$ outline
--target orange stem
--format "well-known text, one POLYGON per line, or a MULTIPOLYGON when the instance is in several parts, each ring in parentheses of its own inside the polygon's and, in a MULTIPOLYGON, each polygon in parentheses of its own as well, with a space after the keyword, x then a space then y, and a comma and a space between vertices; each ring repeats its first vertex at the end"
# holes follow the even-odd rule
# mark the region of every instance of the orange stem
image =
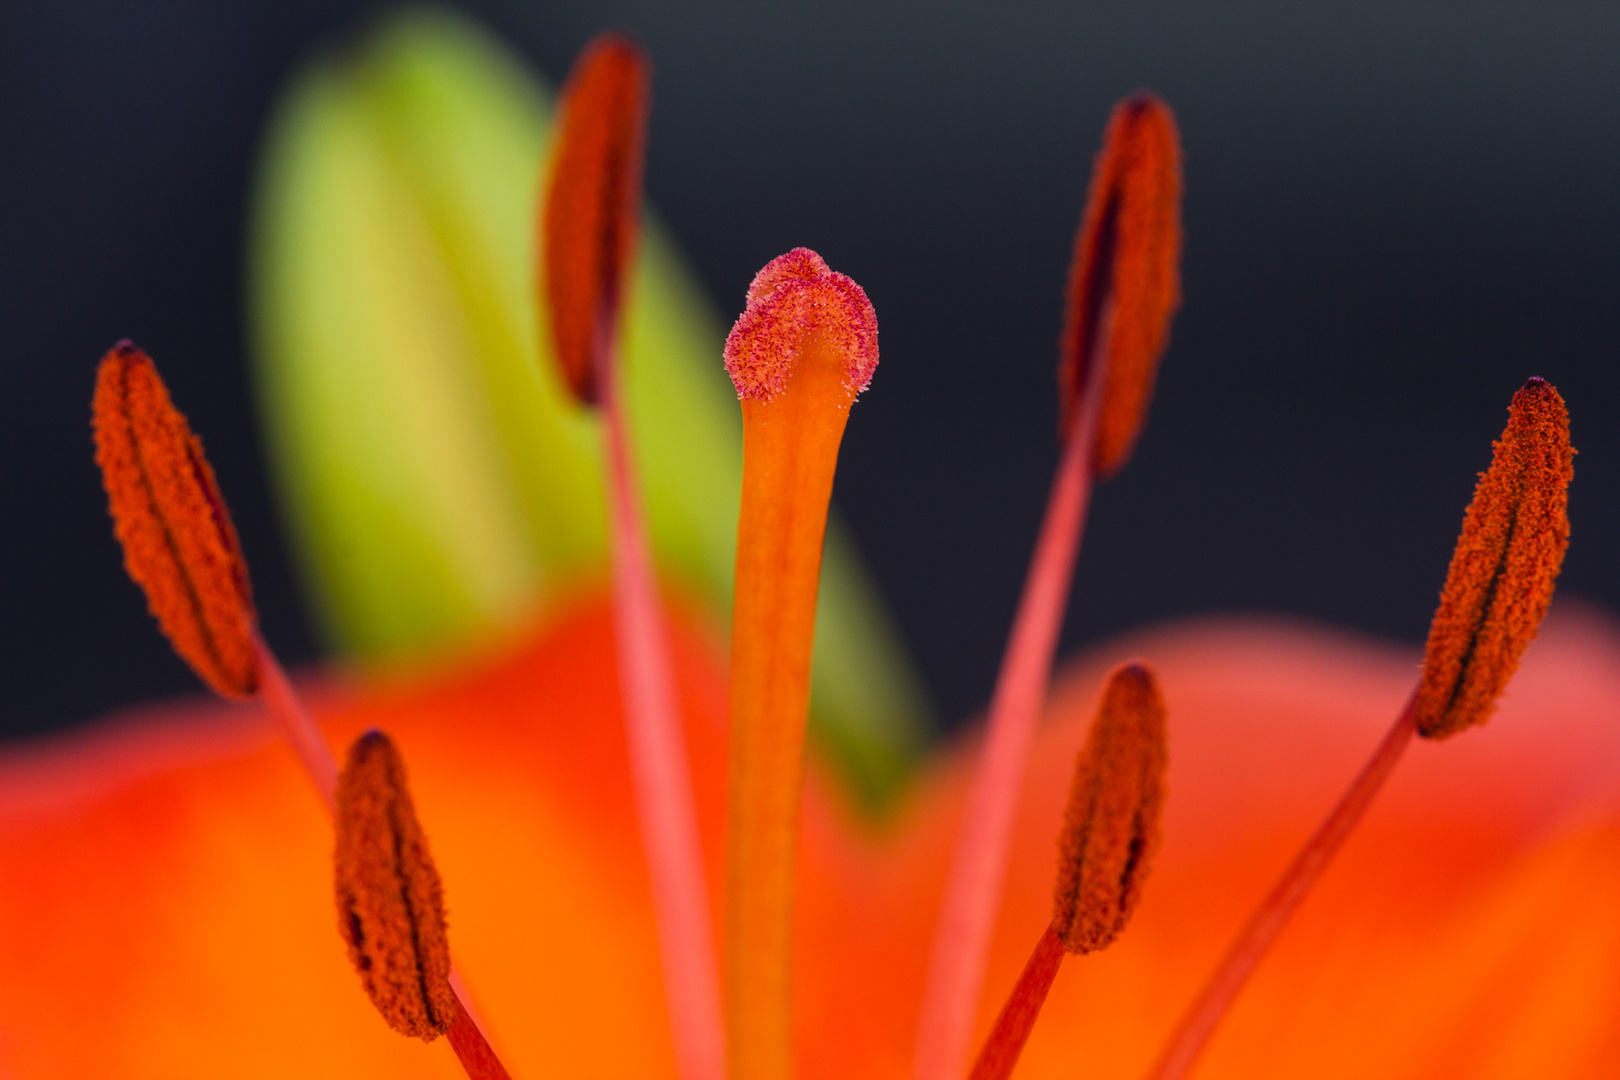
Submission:
POLYGON ((1297 909, 1366 812, 1396 766, 1415 731, 1417 697, 1415 693, 1355 779, 1252 916, 1170 1038, 1149 1076, 1151 1080, 1180 1080, 1190 1072, 1227 1010, 1297 909))
POLYGON ((678 1073, 685 1080, 722 1080, 725 1074, 725 1043, 716 954, 693 794, 666 629, 629 458, 623 411, 613 378, 612 348, 600 348, 596 378, 605 421, 613 572, 613 612, 619 676, 633 784, 652 893, 667 1004, 678 1073))
POLYGON ((803 753, 816 601, 825 526, 838 450, 854 391, 847 383, 847 360, 818 333, 808 333, 786 388, 768 399, 743 398, 744 460, 733 619, 726 983, 729 1063, 740 1080, 781 1080, 792 1073, 789 975, 792 883, 803 770, 803 753))
POLYGON ((986 740, 949 873, 934 940, 913 1059, 915 1080, 958 1080, 966 1066, 987 954, 1007 868, 1012 822, 1029 749, 1047 689, 1093 486, 1092 459, 1096 419, 1105 373, 1111 310, 1103 318, 1077 420, 1066 441, 990 705, 986 740))
POLYGON ((1065 955, 1065 949, 1055 926, 1049 925, 1041 937, 1001 1012, 970 1075, 970 1080, 1007 1080, 1016 1064, 1038 1016, 1065 955))

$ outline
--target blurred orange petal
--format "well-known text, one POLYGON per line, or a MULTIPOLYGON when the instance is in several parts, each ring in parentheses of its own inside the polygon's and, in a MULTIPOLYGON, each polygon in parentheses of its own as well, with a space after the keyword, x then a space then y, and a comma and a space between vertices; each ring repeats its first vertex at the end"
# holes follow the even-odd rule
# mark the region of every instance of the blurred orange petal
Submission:
MULTIPOLYGON (((398 1038, 373 1012, 345 958, 332 901, 330 826, 295 762, 252 707, 175 705, 137 711, 90 732, 12 749, 0 762, 0 1066, 5 1076, 457 1076, 449 1047, 398 1038)), ((1198 1077, 1596 1076, 1620 1074, 1620 634, 1605 617, 1565 604, 1532 646, 1492 725, 1442 746, 1418 745, 1229 1016, 1198 1077)), ((384 723, 410 763, 415 797, 445 881, 453 948, 514 1076, 672 1076, 650 904, 630 792, 606 607, 592 604, 475 664, 376 687, 317 686, 311 694, 335 741, 384 723)), ((1072 664, 1057 689, 1020 807, 1011 877, 980 1010, 981 1036, 1048 918, 1055 843, 1069 772, 1106 671, 1129 654, 1152 657, 1169 707, 1171 751, 1164 847, 1133 924, 1112 950, 1064 966, 1016 1076, 1139 1073, 1250 907, 1333 799, 1409 692, 1418 654, 1304 625, 1229 618, 1179 624, 1111 643, 1072 664)), ((816 775, 807 794, 797 910, 797 1040, 806 1078, 906 1076, 933 915, 968 778, 967 747, 942 756, 894 819, 863 825, 816 775)), ((711 882, 718 892, 723 811, 725 686, 716 648, 686 622, 675 640, 711 882)))

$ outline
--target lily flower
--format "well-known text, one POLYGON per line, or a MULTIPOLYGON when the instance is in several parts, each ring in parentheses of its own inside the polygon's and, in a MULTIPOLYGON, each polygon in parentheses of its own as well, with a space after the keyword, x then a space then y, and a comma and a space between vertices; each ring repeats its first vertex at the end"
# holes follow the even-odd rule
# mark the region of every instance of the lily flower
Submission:
MULTIPOLYGON (((1603 614, 1555 608, 1542 628, 1567 539, 1568 415, 1555 388, 1532 377, 1513 404, 1465 520, 1422 667, 1417 655, 1314 627, 1207 618, 1134 634, 1053 668, 1054 641, 1084 515, 1084 491, 1122 466, 1140 429, 1175 296, 1178 178, 1169 109, 1151 98, 1121 104, 1085 212, 1065 334, 1064 456, 990 724, 912 767, 903 694, 865 714, 836 697, 889 662, 883 632, 861 619, 857 576, 827 515, 838 446, 859 394, 880 392, 876 307, 857 283, 796 248, 762 268, 722 357, 739 399, 741 461, 669 420, 712 414, 648 341, 648 295, 678 289, 655 229, 637 263, 636 155, 610 126, 614 111, 581 108, 596 58, 641 76, 611 40, 585 58, 563 122, 609 117, 573 172, 566 126, 542 205, 582 174, 588 287, 514 300, 529 255, 466 198, 460 160, 413 141, 423 129, 368 126, 367 101, 394 92, 461 132, 478 92, 502 81, 488 48, 442 25, 403 22, 357 86, 323 68, 297 95, 277 144, 260 274, 282 465, 329 620, 368 654, 392 659, 287 679, 257 629, 245 562, 217 478, 152 365, 122 342, 103 359, 94 410, 99 461, 127 565, 165 634, 222 702, 166 702, 0 755, 0 1071, 10 1076, 1608 1076, 1620 1068, 1620 632, 1603 614), (340 303, 377 285, 376 272, 462 304, 413 308, 378 343, 358 345, 365 310, 340 303), (709 1048, 698 966, 706 944, 683 923, 698 894, 725 990, 723 1065, 709 1048), (321 406, 362 385, 366 420, 393 409, 425 422, 320 433, 321 406), (974 929, 940 935, 936 915, 986 866, 991 899, 963 901, 974 929), (661 800, 682 799, 692 835, 657 827, 661 800), (299 185, 327 167, 342 214, 299 185), (730 641, 716 628, 716 597, 730 601, 730 641), (705 585, 717 550, 730 589, 705 585)), ((539 154, 511 186, 531 216, 539 154)))

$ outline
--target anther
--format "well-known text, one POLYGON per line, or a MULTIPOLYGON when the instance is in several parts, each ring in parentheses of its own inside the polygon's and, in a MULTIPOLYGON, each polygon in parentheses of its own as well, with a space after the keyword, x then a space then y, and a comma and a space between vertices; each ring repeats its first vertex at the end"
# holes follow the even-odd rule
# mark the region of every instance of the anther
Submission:
POLYGON ((1112 673, 1087 741, 1077 760, 1059 843, 1058 873, 1054 891, 1053 923, 1069 952, 1084 953, 1104 948, 1118 937, 1140 899, 1143 883, 1160 843, 1160 819, 1165 797, 1164 777, 1168 759, 1164 704, 1151 670, 1141 663, 1128 663, 1112 673))
POLYGON ((340 931, 367 993, 388 1024, 397 1031, 429 1041, 444 1033, 458 1017, 459 1009, 449 979, 451 969, 440 880, 408 792, 403 762, 390 739, 375 729, 361 736, 350 748, 336 791, 335 885, 340 931))
POLYGON ((174 405, 150 358, 126 339, 105 354, 98 371, 92 418, 96 454, 128 573, 143 588, 151 611, 176 651, 211 688, 225 697, 246 698, 256 692, 261 677, 252 641, 256 619, 246 567, 237 535, 201 444, 174 405))
POLYGON ((1415 708, 1418 734, 1430 738, 1444 738, 1486 720, 1547 611, 1568 543, 1567 488, 1573 474, 1568 414, 1562 398, 1551 384, 1533 377, 1513 397, 1506 428, 1495 444, 1491 467, 1481 475, 1465 517, 1428 639, 1423 677, 1415 708))
POLYGON ((581 403, 597 404, 599 395, 598 354, 615 334, 624 279, 636 246, 648 101, 649 65, 639 47, 621 35, 607 34, 593 42, 577 62, 564 90, 558 141, 543 199, 540 277, 544 284, 558 360, 568 386, 581 403))
POLYGON ((1170 318, 1179 304, 1181 154, 1175 122, 1167 104, 1144 91, 1120 103, 1113 112, 1095 169, 1084 219, 1076 240, 1068 290, 1059 377, 1066 437, 1077 431, 1085 394, 1099 392, 1091 457, 1092 474, 1102 479, 1114 475, 1128 459, 1142 427, 1153 390, 1159 358, 1167 342, 1170 318))

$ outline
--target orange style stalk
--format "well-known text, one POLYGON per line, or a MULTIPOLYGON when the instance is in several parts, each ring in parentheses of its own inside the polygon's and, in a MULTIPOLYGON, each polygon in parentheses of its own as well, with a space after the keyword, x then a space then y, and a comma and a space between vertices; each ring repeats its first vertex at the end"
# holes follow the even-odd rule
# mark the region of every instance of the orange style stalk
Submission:
POLYGON ((1568 542, 1567 487, 1573 475, 1567 408, 1557 390, 1540 378, 1531 378, 1512 400, 1507 428, 1495 443, 1491 466, 1480 477, 1467 512, 1430 633, 1423 676, 1410 701, 1357 777, 1252 916, 1171 1037, 1150 1074, 1151 1080, 1178 1080, 1187 1075, 1233 1001, 1393 771, 1414 733, 1440 739, 1487 718, 1547 611, 1568 542))
POLYGON ((726 992, 729 1062, 738 1080, 781 1080, 792 1075, 789 969, 793 866, 803 774, 803 749, 817 591, 827 513, 838 452, 850 405, 869 382, 878 360, 876 316, 863 290, 808 249, 798 248, 770 262, 749 287, 746 309, 728 336, 724 360, 741 399, 744 427, 744 458, 732 633, 731 736, 728 820, 726 992))
POLYGON ((674 1051, 684 1080, 722 1080, 725 1070, 723 1021, 708 894, 664 616, 636 486, 618 380, 618 328, 624 277, 635 250, 650 68, 640 49, 620 36, 604 35, 585 49, 570 77, 542 213, 542 271, 554 345, 565 380, 582 403, 600 405, 605 428, 615 631, 626 734, 631 756, 636 802, 654 900, 674 1051))
POLYGON ((1093 485, 1121 469, 1139 433, 1178 294, 1180 154, 1174 122, 1167 105, 1145 93, 1116 105, 1097 163, 1071 269, 1059 372, 1064 448, 990 705, 987 737, 971 801, 955 853, 937 928, 914 1054, 915 1080, 957 1080, 963 1071, 984 974, 985 958, 1006 870, 1013 813, 1037 717, 1046 692, 1093 485))

